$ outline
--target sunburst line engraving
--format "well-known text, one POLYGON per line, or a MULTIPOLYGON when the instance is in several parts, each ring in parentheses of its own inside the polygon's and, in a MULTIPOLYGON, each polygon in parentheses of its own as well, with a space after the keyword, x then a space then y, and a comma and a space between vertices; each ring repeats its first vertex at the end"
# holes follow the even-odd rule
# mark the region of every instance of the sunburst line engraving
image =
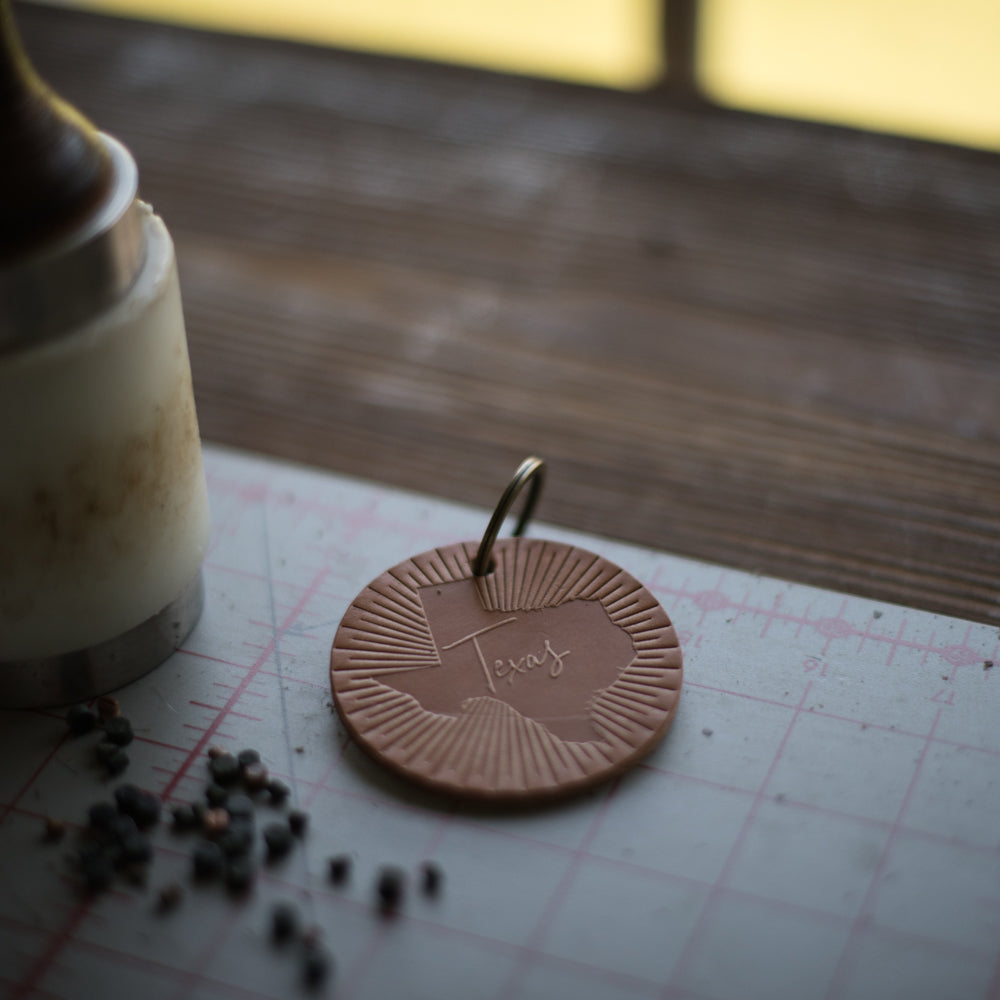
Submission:
POLYGON ((351 638, 351 642, 354 649, 372 651, 392 651, 400 655, 411 656, 423 656, 433 660, 437 658, 436 648, 432 644, 405 642, 394 639, 388 639, 370 631, 355 633, 351 638))
MULTIPOLYGON (((396 599, 396 594, 387 589, 374 589, 375 598, 372 602, 375 614, 393 621, 400 625, 414 628, 419 631, 426 628, 426 623, 419 612, 415 611, 409 604, 403 604, 396 599)), ((364 620, 370 620, 372 616, 371 612, 363 616, 364 620)))
POLYGON ((433 645, 433 640, 426 626, 420 629, 412 626, 404 626, 370 618, 365 618, 362 625, 353 626, 360 631, 405 643, 417 644, 425 646, 433 645))
POLYGON ((398 733, 394 742, 399 749, 400 757, 403 761, 411 761, 418 756, 426 736, 434 729, 441 726, 443 721, 440 717, 425 713, 419 717, 410 725, 398 733))

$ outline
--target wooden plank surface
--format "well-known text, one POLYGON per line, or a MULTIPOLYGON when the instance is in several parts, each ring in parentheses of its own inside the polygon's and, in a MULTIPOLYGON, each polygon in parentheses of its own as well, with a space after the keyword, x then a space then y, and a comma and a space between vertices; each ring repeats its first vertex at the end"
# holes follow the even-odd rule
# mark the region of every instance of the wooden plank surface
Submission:
POLYGON ((728 565, 984 621, 1000 622, 1000 158, 990 154, 667 103, 657 99, 148 24, 21 4, 16 15, 37 68, 59 92, 134 150, 144 194, 168 223, 177 244, 201 426, 205 438, 490 507, 521 457, 538 452, 551 463, 540 518, 728 565))

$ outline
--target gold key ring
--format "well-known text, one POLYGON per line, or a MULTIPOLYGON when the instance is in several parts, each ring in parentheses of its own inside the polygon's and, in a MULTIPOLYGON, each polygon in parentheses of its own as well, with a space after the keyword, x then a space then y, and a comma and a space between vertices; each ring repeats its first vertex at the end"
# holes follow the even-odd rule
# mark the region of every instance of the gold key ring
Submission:
POLYGON ((478 577, 486 576, 492 569, 491 553, 501 527, 515 501, 525 486, 530 483, 531 488, 526 503, 513 532, 514 537, 520 537, 525 530, 538 501, 544 481, 545 462, 541 459, 536 457, 528 457, 521 463, 499 501, 483 536, 473 564, 473 574, 478 577))

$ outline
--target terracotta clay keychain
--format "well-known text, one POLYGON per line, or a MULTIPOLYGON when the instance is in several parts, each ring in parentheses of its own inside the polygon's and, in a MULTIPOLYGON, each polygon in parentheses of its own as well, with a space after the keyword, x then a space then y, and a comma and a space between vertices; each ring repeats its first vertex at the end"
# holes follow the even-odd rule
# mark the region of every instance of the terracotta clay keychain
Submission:
POLYGON ((682 679, 682 657, 676 633, 665 611, 645 587, 607 559, 571 544, 522 537, 542 489, 544 462, 531 457, 523 462, 498 503, 481 542, 461 542, 417 555, 383 573, 359 594, 342 618, 331 651, 331 684, 337 711, 354 739, 377 761, 424 786, 454 795, 496 801, 534 800, 581 790, 624 771, 656 746, 674 720, 682 679), (499 529, 524 486, 531 488, 512 538, 498 540, 499 529))

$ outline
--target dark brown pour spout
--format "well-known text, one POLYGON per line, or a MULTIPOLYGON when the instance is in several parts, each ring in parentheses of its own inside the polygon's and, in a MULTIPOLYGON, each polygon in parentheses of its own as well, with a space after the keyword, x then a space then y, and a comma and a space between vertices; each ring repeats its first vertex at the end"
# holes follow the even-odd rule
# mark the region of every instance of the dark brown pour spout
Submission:
POLYGON ((0 268, 31 254, 69 232, 105 198, 112 181, 112 162, 93 125, 51 91, 31 66, 16 29, 10 0, 0 0, 0 268))

